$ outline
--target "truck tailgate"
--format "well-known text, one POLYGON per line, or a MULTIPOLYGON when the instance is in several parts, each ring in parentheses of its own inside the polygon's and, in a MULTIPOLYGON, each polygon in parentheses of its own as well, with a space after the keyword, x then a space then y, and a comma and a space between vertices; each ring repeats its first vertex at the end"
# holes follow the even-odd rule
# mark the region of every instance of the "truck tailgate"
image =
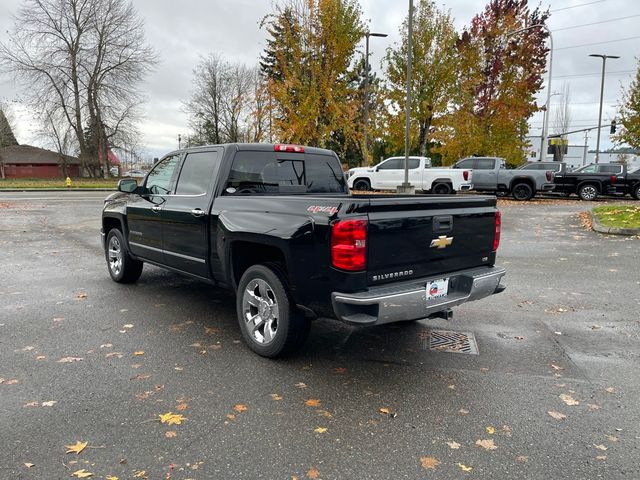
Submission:
POLYGON ((393 197, 372 197, 367 210, 369 223, 367 239, 367 285, 377 285, 422 277, 430 277, 480 266, 494 265, 495 257, 493 246, 495 231, 496 201, 495 197, 466 196, 462 197, 435 197, 431 196, 393 197))

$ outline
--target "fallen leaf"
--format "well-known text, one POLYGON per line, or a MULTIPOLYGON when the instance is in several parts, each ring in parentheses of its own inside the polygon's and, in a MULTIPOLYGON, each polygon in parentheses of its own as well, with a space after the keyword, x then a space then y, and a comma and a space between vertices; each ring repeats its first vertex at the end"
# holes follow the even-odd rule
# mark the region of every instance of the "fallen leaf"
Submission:
POLYGON ((31 468, 36 465, 32 463, 24 463, 25 467, 30 468, 31 468))
POLYGON ((81 361, 84 359, 80 357, 76 357, 68 356, 70 357, 65 357, 58 360, 58 363, 69 363, 81 361))
POLYGON ((165 432, 165 437, 167 438, 171 438, 176 437, 177 433, 174 431, 169 431, 165 432))
POLYGON ((347 369, 343 367, 336 367, 338 368, 334 368, 334 373, 339 374, 343 374, 347 372, 347 369))
POLYGON ((142 380, 150 378, 151 375, 149 374, 139 374, 129 380, 142 380))
POLYGON ((495 433, 495 428, 492 426, 488 426, 487 428, 486 426, 486 430, 490 435, 491 433, 491 435, 495 433))
POLYGON ((461 463, 457 463, 457 466, 465 472, 469 472, 473 470, 473 467, 467 466, 461 463))
POLYGON ((86 299, 88 295, 84 292, 79 292, 81 293, 76 294, 75 298, 78 299, 86 299))
POLYGON ((484 439, 480 440, 480 439, 475 442, 476 447, 477 446, 483 448, 487 450, 493 450, 497 449, 497 446, 495 446, 493 439, 484 439))
POLYGON ((523 455, 516 457, 516 460, 519 462, 523 463, 527 463, 529 458, 528 456, 521 456, 523 455))
POLYGON ((469 411, 463 408, 462 408, 457 412, 462 415, 466 415, 469 414, 469 411))
POLYGON ((82 470, 78 470, 72 473, 72 476, 79 478, 88 478, 93 476, 93 473, 89 472, 84 469, 80 469, 82 470))
POLYGON ((427 469, 435 470, 436 468, 440 463, 436 458, 432 457, 422 457, 421 456, 420 461, 422 468, 427 469))
POLYGON ((177 410, 182 411, 186 410, 188 407, 189 406, 185 403, 181 403, 176 406, 176 408, 177 410))
POLYGON ((132 324, 126 324, 122 326, 124 327, 122 328, 127 329, 131 329, 135 326, 132 324))
POLYGON ((606 435, 606 438, 611 442, 618 442, 618 437, 610 435, 606 435))
POLYGON ((295 388, 296 387, 300 389, 308 388, 306 384, 302 382, 299 382, 295 384, 295 388))
POLYGON ((205 334, 208 335, 214 335, 220 333, 220 329, 211 327, 205 327, 205 334))
POLYGON ((604 451, 609 450, 607 449, 609 448, 604 445, 595 445, 594 443, 594 447, 599 450, 604 451))
POLYGON ((592 410, 599 410, 601 407, 599 405, 595 404, 588 404, 588 407, 592 410))
POLYGON ((565 394, 560 394, 559 397, 566 405, 571 406, 579 405, 579 402, 569 395, 565 394))
POLYGON ((317 410, 317 414, 318 413, 327 418, 331 418, 334 416, 331 413, 325 410, 317 410))
POLYGON ((12 379, 10 380, 6 380, 4 383, 7 385, 14 385, 19 383, 17 379, 12 379))
POLYGON ((523 336, 515 336, 514 338, 517 340, 521 341, 525 339, 524 338, 523 336))
POLYGON ((386 415, 390 414, 390 410, 387 408, 386 408, 382 407, 384 408, 379 408, 379 412, 383 414, 387 414, 386 415))
POLYGON ((313 479, 318 479, 320 474, 320 472, 314 467, 312 467, 307 473, 308 478, 313 479))
POLYGON ((601 456, 596 456, 595 458, 600 461, 603 461, 607 459, 607 456, 605 455, 599 455, 601 456))
POLYGON ((556 411, 548 411, 547 413, 553 418, 557 420, 562 420, 566 418, 566 415, 556 411))
POLYGON ((309 399, 304 402, 304 403, 306 406, 313 407, 321 407, 320 400, 316 399, 309 399))
POLYGON ((480 372, 485 373, 489 371, 489 368, 483 367, 481 369, 480 367, 480 372))
POLYGON ((327 428, 323 427, 316 427, 318 428, 314 429, 314 432, 319 433, 323 433, 327 432, 327 428))
POLYGON ((120 479, 116 476, 109 475, 105 477, 105 480, 118 480, 120 479))
POLYGON ((79 454, 85 449, 88 444, 88 442, 82 442, 78 441, 73 445, 66 445, 64 446, 68 449, 65 453, 74 453, 79 454))
POLYGON ((174 367, 174 371, 175 370, 179 372, 183 371, 183 367, 174 367))
POLYGON ((145 352, 143 351, 135 351, 134 354, 134 356, 140 356, 144 355, 145 352))
POLYGON ((124 355, 120 352, 111 352, 107 354, 106 353, 105 358, 109 358, 113 357, 122 358, 123 356, 124 355))
POLYGON ((593 330, 598 330, 602 328, 601 326, 597 325, 592 325, 590 328, 593 330))
POLYGON ((458 449, 460 448, 460 444, 454 441, 450 441, 452 442, 446 442, 450 449, 458 449))
POLYGON ((449 386, 448 384, 448 388, 454 390, 456 389, 456 386, 454 384, 450 384, 449 386))
POLYGON ((46 401, 41 404, 44 407, 51 407, 58 402, 53 400, 51 401, 46 401))
POLYGON ((235 420, 236 418, 237 417, 233 414, 228 414, 227 413, 226 418, 230 420, 235 420))
POLYGON ((609 387, 605 388, 605 391, 609 393, 614 393, 616 392, 616 388, 614 387, 609 387))
POLYGON ((271 395, 272 400, 277 401, 279 401, 283 399, 283 397, 278 394, 274 394, 276 393, 272 394, 271 395))
POLYGON ((34 358, 36 358, 36 360, 41 360, 46 359, 46 356, 42 355, 38 355, 34 358))
POLYGON ((564 368, 554 364, 550 364, 551 367, 555 370, 564 370, 564 368))
POLYGON ((241 404, 236 404, 233 408, 233 410, 239 413, 245 412, 247 409, 247 407, 245 405, 241 404))
POLYGON ((147 472, 143 470, 141 471, 136 471, 134 475, 134 478, 142 478, 147 479, 148 477, 146 473, 147 472))
POLYGON ((30 351, 34 350, 35 347, 31 346, 25 346, 23 349, 22 347, 22 351, 30 351))
POLYGON ((160 415, 158 415, 160 419, 161 423, 165 423, 169 425, 174 425, 172 424, 180 425, 186 418, 179 414, 173 414, 172 412, 168 412, 168 413, 160 415))
POLYGON ((24 407, 36 407, 40 406, 39 402, 35 401, 34 401, 27 403, 22 406, 24 407))

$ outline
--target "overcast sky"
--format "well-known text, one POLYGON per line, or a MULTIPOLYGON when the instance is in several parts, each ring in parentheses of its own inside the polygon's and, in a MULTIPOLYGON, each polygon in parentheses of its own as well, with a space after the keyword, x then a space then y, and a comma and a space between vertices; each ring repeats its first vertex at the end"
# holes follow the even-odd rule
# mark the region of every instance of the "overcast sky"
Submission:
MULTIPOLYGON (((145 87, 148 97, 145 118, 141 125, 144 149, 148 156, 158 156, 177 147, 177 135, 188 133, 187 119, 182 110, 182 102, 189 97, 193 69, 201 56, 214 52, 220 53, 230 60, 254 64, 265 45, 265 32, 259 29, 259 20, 272 9, 270 0, 236 0, 232 1, 210 0, 134 0, 134 4, 145 21, 147 40, 158 51, 161 60, 154 74, 150 76, 145 87)), ((640 34, 637 27, 640 19, 640 0, 554 0, 541 5, 550 7, 552 13, 549 24, 553 34, 554 47, 552 92, 559 91, 566 82, 571 88, 572 130, 597 125, 600 85, 601 59, 588 57, 590 53, 621 55, 621 59, 608 61, 604 98, 603 124, 614 118, 616 105, 622 86, 627 87, 632 80, 640 53, 640 34)), ((388 33, 388 38, 371 38, 372 65, 378 67, 383 50, 398 40, 398 30, 408 8, 407 0, 361 0, 364 16, 373 31, 388 33)), ((483 0, 452 0, 438 3, 451 10, 457 28, 463 28, 485 4, 483 0)), ((4 42, 14 14, 23 0, 0 0, 0 39, 4 42)), ((16 133, 20 143, 40 144, 27 113, 17 107, 19 122, 16 133)), ((0 98, 11 101, 19 98, 20 86, 12 78, 0 78, 0 98)), ((532 135, 540 135, 543 115, 537 114, 530 122, 532 135)), ((602 129, 602 149, 610 147, 608 129, 602 129)), ((570 137, 571 144, 584 144, 584 133, 570 137)), ((595 148, 595 129, 589 139, 591 148, 595 148)), ((557 96, 552 98, 552 119, 554 105, 559 101, 557 96)), ((529 1, 531 8, 535 8, 537 1, 529 1)), ((540 97, 547 96, 544 89, 540 97)))

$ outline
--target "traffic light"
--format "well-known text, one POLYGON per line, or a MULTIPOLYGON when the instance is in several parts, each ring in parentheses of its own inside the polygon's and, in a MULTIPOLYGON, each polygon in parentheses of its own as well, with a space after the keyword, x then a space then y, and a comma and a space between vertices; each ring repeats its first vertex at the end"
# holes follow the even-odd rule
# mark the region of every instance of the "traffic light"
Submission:
POLYGON ((616 132, 616 128, 617 124, 615 119, 611 121, 610 128, 610 134, 615 134, 616 132))

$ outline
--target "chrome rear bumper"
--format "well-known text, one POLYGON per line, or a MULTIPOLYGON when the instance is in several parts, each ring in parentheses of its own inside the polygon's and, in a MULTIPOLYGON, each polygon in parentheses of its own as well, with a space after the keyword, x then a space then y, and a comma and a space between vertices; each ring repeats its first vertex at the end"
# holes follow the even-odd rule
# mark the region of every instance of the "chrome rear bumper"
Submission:
POLYGON ((499 284, 506 272, 503 267, 482 267, 392 284, 369 288, 367 292, 351 293, 332 292, 333 309, 337 318, 348 323, 374 325, 426 318, 465 302, 477 300, 503 291, 505 287, 499 284), (449 278, 448 296, 426 301, 426 286, 432 280, 445 278, 449 278))

